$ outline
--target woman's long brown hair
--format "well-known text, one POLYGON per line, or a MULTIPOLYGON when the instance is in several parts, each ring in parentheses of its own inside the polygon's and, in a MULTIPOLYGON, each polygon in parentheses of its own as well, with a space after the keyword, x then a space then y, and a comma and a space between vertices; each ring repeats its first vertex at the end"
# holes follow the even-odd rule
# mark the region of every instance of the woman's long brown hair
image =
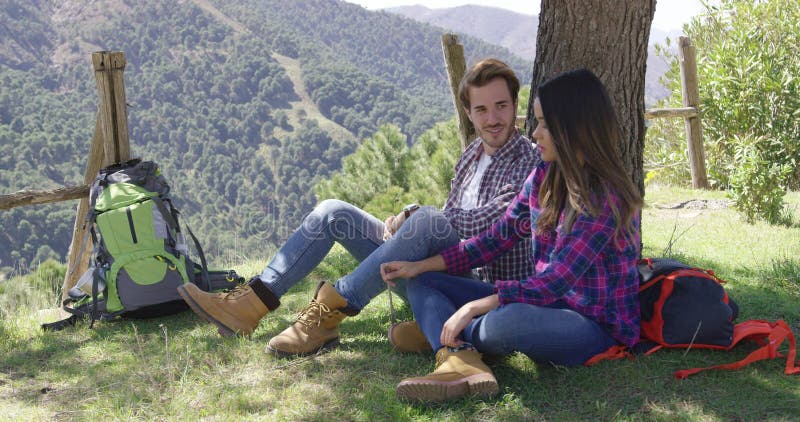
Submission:
POLYGON ((620 156, 619 145, 622 140, 617 117, 605 88, 600 80, 589 70, 581 69, 561 74, 538 87, 537 96, 557 154, 557 159, 551 164, 539 193, 539 202, 543 209, 537 223, 538 231, 552 230, 557 226, 560 214, 564 212, 566 219, 566 230, 570 231, 579 212, 595 215, 601 211, 602 203, 608 200, 617 224, 615 238, 622 232, 628 239, 634 229, 632 219, 642 206, 642 198, 625 169, 620 156), (609 201, 611 191, 618 197, 620 201, 609 201))

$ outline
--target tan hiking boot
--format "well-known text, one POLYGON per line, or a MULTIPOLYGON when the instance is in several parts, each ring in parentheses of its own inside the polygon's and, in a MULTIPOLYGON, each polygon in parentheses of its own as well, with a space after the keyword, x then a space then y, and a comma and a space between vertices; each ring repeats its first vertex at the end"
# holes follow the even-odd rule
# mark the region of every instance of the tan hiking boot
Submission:
POLYGON ((270 340, 267 346, 267 352, 283 357, 296 356, 303 356, 317 353, 322 350, 329 350, 339 345, 339 333, 338 328, 339 324, 346 316, 347 301, 341 296, 331 284, 322 281, 318 286, 313 299, 300 313, 292 325, 270 340))
POLYGON ((468 349, 452 352, 447 347, 443 347, 436 354, 436 367, 434 372, 425 376, 406 379, 399 383, 396 390, 397 398, 417 402, 439 402, 459 398, 471 394, 486 398, 493 396, 499 391, 498 384, 491 370, 482 362, 480 353, 473 349, 468 349))
POLYGON ((431 345, 424 335, 416 321, 405 321, 391 326, 388 333, 388 339, 396 351, 404 353, 427 353, 432 351, 431 345))
POLYGON ((223 336, 243 335, 248 336, 256 329, 260 321, 270 310, 274 310, 279 304, 279 299, 257 278, 245 285, 241 285, 229 292, 211 293, 203 291, 192 283, 187 283, 178 287, 178 292, 194 312, 207 321, 216 325, 219 333, 223 336))

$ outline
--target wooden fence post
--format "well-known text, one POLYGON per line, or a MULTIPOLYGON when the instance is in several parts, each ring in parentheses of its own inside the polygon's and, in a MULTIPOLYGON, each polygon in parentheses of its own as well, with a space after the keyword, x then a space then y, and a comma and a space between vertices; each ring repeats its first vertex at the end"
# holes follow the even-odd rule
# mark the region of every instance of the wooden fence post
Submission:
MULTIPOLYGON (((67 253, 67 270, 62 287, 62 300, 67 298, 67 291, 74 286, 82 274, 87 270, 89 257, 93 246, 92 238, 86 236, 85 216, 87 215, 89 204, 88 194, 79 200, 77 207, 72 239, 67 253)), ((84 183, 88 185, 92 182, 103 163, 104 153, 104 141, 100 123, 101 118, 98 112, 88 160, 85 170, 84 183)))
POLYGON ((466 65, 463 45, 459 44, 457 35, 453 34, 442 34, 442 46, 445 64, 449 79, 454 104, 458 118, 458 122, 462 151, 466 149, 466 146, 476 138, 476 132, 464 109, 464 107, 458 95, 458 86, 466 71, 466 65))
POLYGON ((124 52, 96 52, 91 55, 100 99, 100 106, 101 126, 105 143, 105 155, 104 164, 120 163, 126 161, 130 158, 130 149, 127 118, 126 100, 123 74, 126 63, 124 52))
POLYGON ((679 59, 682 82, 682 94, 684 107, 692 107, 698 111, 694 116, 685 117, 685 124, 687 136, 689 159, 693 189, 708 189, 708 183, 705 165, 705 159, 701 124, 699 115, 699 90, 698 85, 695 49, 688 37, 681 36, 679 40, 679 59))
MULTIPOLYGON (((88 184, 92 183, 98 171, 105 166, 126 161, 130 158, 130 150, 123 74, 126 62, 123 52, 94 52, 92 57, 99 97, 99 108, 88 161, 85 171, 84 182, 88 184)), ((86 236, 87 230, 85 219, 89 206, 89 197, 83 197, 78 204, 72 239, 68 252, 67 270, 62 287, 62 299, 66 299, 68 290, 73 287, 88 267, 88 260, 93 246, 91 238, 86 236)))

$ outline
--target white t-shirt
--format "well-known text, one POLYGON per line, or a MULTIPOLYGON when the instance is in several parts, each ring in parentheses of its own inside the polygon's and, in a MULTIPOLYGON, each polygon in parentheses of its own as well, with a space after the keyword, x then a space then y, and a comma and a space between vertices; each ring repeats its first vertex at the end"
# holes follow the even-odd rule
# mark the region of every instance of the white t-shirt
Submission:
POLYGON ((479 191, 482 178, 491 161, 491 156, 483 152, 476 165, 475 171, 465 187, 462 191, 460 202, 460 206, 462 209, 469 210, 476 208, 479 195, 479 191))

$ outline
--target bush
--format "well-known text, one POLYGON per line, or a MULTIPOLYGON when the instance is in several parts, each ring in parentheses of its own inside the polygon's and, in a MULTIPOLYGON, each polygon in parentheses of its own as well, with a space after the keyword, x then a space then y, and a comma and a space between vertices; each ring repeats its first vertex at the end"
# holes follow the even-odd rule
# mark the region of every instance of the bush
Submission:
POLYGON ((756 219, 760 217, 771 223, 779 223, 790 224, 791 220, 785 211, 783 198, 785 190, 782 186, 782 182, 791 172, 789 168, 771 162, 765 157, 764 148, 759 146, 769 139, 748 137, 742 138, 737 137, 734 146, 736 167, 731 171, 729 196, 733 199, 734 205, 749 223, 753 223, 756 219))
MULTIPOLYGON (((686 138, 685 125, 681 119, 657 119, 650 121, 645 138, 643 167, 645 172, 645 184, 654 182, 669 185, 691 188, 691 175, 686 138)), ((714 181, 709 179, 710 184, 714 186, 714 181)))
POLYGON ((49 293, 55 296, 59 295, 66 272, 66 266, 52 259, 47 259, 46 261, 42 262, 28 279, 33 287, 49 293))
MULTIPOLYGON (((729 190, 738 210, 749 220, 760 218, 773 224, 781 222, 780 205, 786 189, 800 188, 800 84, 796 77, 800 72, 800 3, 777 0, 754 1, 746 0, 722 0, 713 4, 705 3, 705 13, 694 18, 684 29, 698 51, 698 75, 701 103, 700 107, 709 179, 720 188, 729 190), (752 180, 759 180, 769 184, 757 189, 752 180)), ((674 95, 667 101, 670 106, 681 105, 678 60, 674 60, 666 77, 674 95)))

